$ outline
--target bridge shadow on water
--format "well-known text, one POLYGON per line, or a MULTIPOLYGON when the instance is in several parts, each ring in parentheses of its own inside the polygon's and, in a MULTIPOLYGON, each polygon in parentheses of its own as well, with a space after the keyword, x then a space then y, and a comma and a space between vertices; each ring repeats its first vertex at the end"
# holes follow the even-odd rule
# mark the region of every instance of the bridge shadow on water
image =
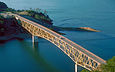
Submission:
MULTIPOLYGON (((59 49, 57 48, 56 50, 58 49, 61 53, 60 53, 64 57, 62 58, 62 62, 63 62, 63 58, 65 58, 66 61, 63 63, 63 64, 58 64, 59 61, 60 61, 60 59, 58 60, 58 57, 54 59, 53 57, 52 58, 54 60, 57 61, 57 63, 56 62, 57 66, 54 65, 54 64, 51 63, 51 61, 47 60, 47 58, 44 58, 44 55, 42 55, 40 51, 42 50, 40 49, 41 48, 40 45, 41 43, 46 43, 46 42, 44 42, 44 38, 43 41, 40 41, 40 43, 37 44, 37 46, 35 46, 34 48, 31 45, 29 45, 29 42, 26 41, 21 41, 21 44, 22 44, 23 48, 29 53, 44 70, 44 72, 70 72, 71 71, 65 68, 71 67, 72 68, 72 71, 71 72, 74 72, 74 62, 68 60, 72 60, 59 49), (66 67, 66 65, 68 65, 71 64, 70 66, 66 67), (63 66, 63 68, 61 69, 60 67, 62 67, 63 66), (64 69, 66 69, 66 70, 62 70, 64 68, 64 69), (57 66, 60 66, 60 67, 57 67, 57 66), (65 64, 64 66, 63 64, 65 64), (70 62, 70 63, 67 62, 70 62), (72 65, 71 62, 72 62, 72 65), (67 63, 67 64, 64 63, 67 63), (62 66, 59 65, 62 65, 62 66), (39 47, 40 47, 40 48, 39 47), (63 55, 64 55, 64 56, 63 55), (72 67, 71 66, 72 66, 72 67)), ((82 69, 84 69, 82 67, 78 66, 78 72, 81 72, 82 69)), ((46 54, 49 54, 49 52, 46 53, 46 54)), ((48 43, 49 46, 50 44, 48 43)), ((56 55, 54 54, 55 57, 56 55)), ((60 62, 60 63, 62 63, 60 62)), ((46 40, 45 40, 46 41, 46 40)), ((36 42, 37 43, 37 42, 36 42)), ((55 46, 55 45, 54 46, 55 46)), ((46 50, 47 51, 47 50, 46 50)), ((55 52, 54 52, 55 53, 55 52)), ((56 53, 57 53, 57 52, 56 53)), ((51 57, 50 58, 51 58, 51 57)), ((60 57, 61 58, 61 57, 60 57)))
MULTIPOLYGON (((16 40, 17 41, 19 42, 22 47, 26 52, 30 54, 30 56, 32 56, 35 61, 37 65, 41 67, 43 71, 40 72, 74 72, 74 64, 70 58, 62 52, 59 48, 55 48, 55 47, 57 47, 51 43, 49 42, 44 39, 41 39, 44 41, 39 41, 39 43, 33 48, 31 44, 32 44, 32 43, 25 40, 16 40), (44 46, 41 44, 46 44, 48 46, 50 45, 51 46, 52 49, 53 46, 54 50, 53 51, 56 49, 56 50, 57 52, 56 52, 54 52, 52 53, 51 51, 49 52, 54 55, 49 57, 52 58, 54 60, 56 61, 53 61, 58 63, 54 63, 57 65, 52 64, 52 60, 50 61, 46 59, 48 58, 44 58, 44 56, 45 55, 41 54, 41 48, 40 50, 41 46, 44 46), (58 52, 60 54, 58 54, 59 57, 57 57, 57 53, 58 52), (70 69, 68 69, 69 66, 70 69), (50 44, 51 44, 53 45, 51 45, 50 44), (53 57, 54 56, 56 57, 53 57), (58 59, 59 58, 61 59, 58 59)), ((78 72, 81 72, 81 70, 84 69, 78 66, 78 72)), ((50 55, 48 51, 47 51, 48 49, 46 46, 45 48, 47 52, 46 54, 49 54, 50 55)), ((15 39, 14 40, 10 40, 8 43, 11 41, 15 41, 15 39)), ((0 45, 1 46, 4 44, 0 45)), ((7 41, 6 42, 7 44, 7 41)), ((39 67, 38 68, 39 70, 39 67)))
POLYGON ((30 46, 28 46, 28 42, 24 41, 21 41, 22 44, 24 49, 27 51, 28 51, 28 52, 36 61, 43 69, 44 67, 44 72, 60 72, 60 71, 50 64, 47 62, 49 61, 47 61, 40 55, 39 50, 39 46, 37 47, 36 45, 34 48, 30 46))

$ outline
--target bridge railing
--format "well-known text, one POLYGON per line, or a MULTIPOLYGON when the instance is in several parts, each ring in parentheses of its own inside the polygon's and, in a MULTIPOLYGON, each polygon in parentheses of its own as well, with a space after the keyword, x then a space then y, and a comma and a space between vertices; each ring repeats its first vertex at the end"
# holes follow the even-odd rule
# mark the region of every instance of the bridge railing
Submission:
POLYGON ((66 54, 76 63, 81 66, 86 68, 90 70, 92 69, 96 69, 97 67, 98 66, 103 63, 106 63, 106 61, 92 53, 85 49, 79 45, 66 38, 55 32, 39 24, 29 20, 18 15, 13 15, 15 16, 23 22, 25 22, 25 24, 21 25, 24 27, 30 32, 34 35, 36 35, 44 38, 48 40, 57 46, 66 54))

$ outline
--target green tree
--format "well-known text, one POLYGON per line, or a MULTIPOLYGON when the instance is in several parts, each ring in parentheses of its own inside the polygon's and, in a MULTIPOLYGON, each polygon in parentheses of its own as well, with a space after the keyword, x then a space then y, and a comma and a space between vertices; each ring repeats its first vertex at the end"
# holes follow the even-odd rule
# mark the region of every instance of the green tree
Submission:
POLYGON ((113 58, 108 60, 106 64, 101 65, 101 70, 104 72, 115 72, 115 55, 113 58))
POLYGON ((115 72, 115 55, 113 58, 108 60, 106 64, 102 64, 99 69, 101 70, 99 71, 100 70, 93 71, 89 71, 85 69, 80 72, 115 72))
POLYGON ((5 22, 1 20, 0 19, 0 24, 3 24, 5 22))
POLYGON ((0 10, 3 10, 8 8, 6 4, 4 2, 0 2, 0 10))
POLYGON ((40 19, 40 16, 37 14, 35 14, 35 18, 38 19, 40 19))
POLYGON ((80 72, 89 72, 89 71, 85 69, 80 72))

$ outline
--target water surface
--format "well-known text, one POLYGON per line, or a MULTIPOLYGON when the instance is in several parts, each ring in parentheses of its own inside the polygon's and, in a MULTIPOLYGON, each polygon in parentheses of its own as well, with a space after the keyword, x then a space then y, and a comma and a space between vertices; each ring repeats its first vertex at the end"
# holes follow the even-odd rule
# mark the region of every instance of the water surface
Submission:
MULTIPOLYGON (((113 0, 2 0, 0 1, 4 1, 8 6, 9 7, 17 9, 23 9, 36 8, 40 8, 48 11, 48 14, 53 20, 54 25, 58 26, 67 27, 90 27, 102 31, 100 32, 90 32, 70 31, 63 31, 61 32, 68 34, 64 36, 75 42, 79 44, 85 48, 89 50, 95 54, 106 60, 110 59, 111 57, 115 56, 115 52, 114 54, 115 48, 115 42, 114 44, 115 38, 115 1, 113 0)), ((37 51, 37 56, 36 56, 35 52, 29 52, 32 50, 31 45, 31 40, 27 40, 26 42, 20 42, 16 40, 12 41, 10 41, 0 46, 0 59, 1 57, 0 63, 1 61, 0 67, 3 72, 11 71, 14 72, 20 71, 22 72, 26 71, 31 72, 42 72, 51 71, 49 70, 53 71, 53 70, 61 72, 74 72, 74 64, 69 57, 68 57, 55 46, 47 41, 45 40, 41 40, 39 44, 39 49, 34 51, 37 51), (28 53, 28 47, 25 45, 30 46, 30 49, 28 53), (42 59, 46 61, 41 62, 42 59), (48 64, 49 66, 50 67, 46 68, 48 64), (22 44, 26 43, 26 45, 22 44), (39 60, 40 58, 40 62, 39 60)))

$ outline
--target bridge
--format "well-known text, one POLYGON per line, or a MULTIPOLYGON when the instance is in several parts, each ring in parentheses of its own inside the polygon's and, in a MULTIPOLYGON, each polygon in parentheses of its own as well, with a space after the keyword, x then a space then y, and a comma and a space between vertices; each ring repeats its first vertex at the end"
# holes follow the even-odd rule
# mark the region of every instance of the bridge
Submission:
POLYGON ((21 22, 21 26, 25 28, 26 30, 32 34, 32 38, 34 43, 34 38, 35 36, 43 38, 49 41, 55 45, 67 55, 75 62, 75 72, 77 72, 77 65, 81 66, 91 71, 92 70, 94 70, 98 68, 101 64, 105 64, 106 62, 106 61, 92 53, 81 46, 75 43, 63 36, 43 26, 37 23, 27 19, 23 17, 16 14, 10 14, 16 17, 15 18, 21 22))

